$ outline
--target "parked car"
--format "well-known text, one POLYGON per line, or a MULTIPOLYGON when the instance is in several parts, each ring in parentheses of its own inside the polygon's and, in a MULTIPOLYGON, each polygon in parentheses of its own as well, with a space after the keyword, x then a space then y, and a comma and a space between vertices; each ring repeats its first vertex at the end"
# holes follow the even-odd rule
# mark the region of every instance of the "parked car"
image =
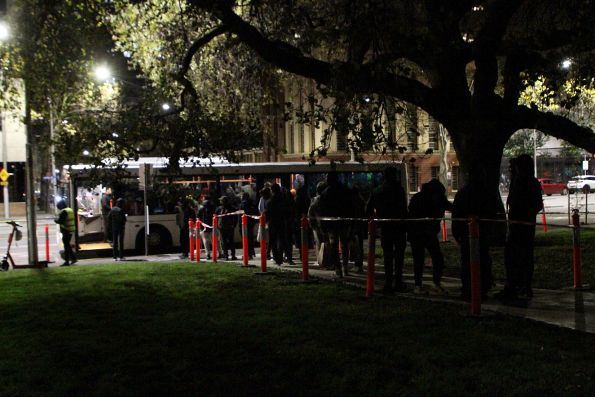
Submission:
POLYGON ((567 187, 569 193, 573 193, 576 191, 592 192, 595 191, 595 175, 580 175, 574 177, 568 182, 567 187))
POLYGON ((568 190, 566 184, 562 182, 556 182, 551 179, 545 178, 538 178, 542 188, 542 194, 549 196, 553 194, 559 194, 563 195, 567 194, 568 190))

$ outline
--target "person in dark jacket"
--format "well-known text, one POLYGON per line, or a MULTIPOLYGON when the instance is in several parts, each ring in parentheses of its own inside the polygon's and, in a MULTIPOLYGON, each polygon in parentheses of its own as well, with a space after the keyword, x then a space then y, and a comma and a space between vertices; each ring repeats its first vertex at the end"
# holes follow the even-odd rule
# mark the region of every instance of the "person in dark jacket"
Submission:
MULTIPOLYGON (((327 220, 321 222, 321 226, 324 232, 328 236, 331 262, 331 266, 335 268, 336 275, 340 277, 348 276, 349 244, 349 239, 351 227, 351 222, 346 220, 327 220), (339 253, 339 243, 341 247, 342 257, 339 253)), ((320 213, 322 217, 337 218, 345 218, 351 216, 350 207, 350 199, 351 195, 349 189, 339 181, 338 174, 334 172, 327 173, 327 187, 322 193, 320 199, 320 213)))
POLYGON ((184 199, 179 200, 176 209, 177 210, 176 217, 176 223, 180 230, 180 239, 181 253, 180 258, 184 259, 188 257, 189 251, 189 220, 192 219, 192 211, 186 198, 182 198, 184 199))
POLYGON ((427 249, 432 259, 433 279, 435 290, 439 293, 444 293, 445 291, 441 285, 442 276, 444 265, 444 261, 437 235, 440 230, 440 218, 443 218, 446 210, 452 211, 452 205, 447 199, 445 195, 446 191, 443 185, 437 179, 434 179, 422 185, 420 192, 415 194, 411 199, 409 205, 409 217, 411 220, 408 224, 407 235, 411 245, 414 267, 415 293, 423 293, 422 281, 425 256, 425 250, 427 249), (418 220, 422 218, 432 218, 428 220, 418 220))
POLYGON ((119 198, 116 202, 115 206, 111 209, 108 215, 109 224, 109 228, 111 232, 112 239, 113 255, 115 261, 124 259, 123 251, 124 253, 124 236, 126 220, 126 216, 123 209, 124 203, 124 199, 119 198))
POLYGON ((271 246, 273 260, 277 265, 281 266, 283 262, 283 257, 284 251, 287 245, 287 234, 288 228, 287 226, 290 215, 290 209, 288 208, 287 201, 282 191, 281 186, 277 184, 273 184, 271 187, 271 196, 266 205, 265 216, 269 230, 269 243, 271 246))
POLYGON ((224 196, 220 198, 221 205, 216 209, 216 214, 220 215, 219 222, 223 244, 223 257, 226 261, 231 258, 231 260, 237 260, 235 253, 235 243, 234 239, 235 229, 237 225, 237 216, 221 216, 222 215, 231 214, 237 210, 232 205, 228 196, 224 196))
POLYGON ((308 210, 310 206, 311 200, 306 186, 302 176, 302 178, 297 180, 297 186, 296 193, 294 201, 294 214, 295 218, 293 224, 294 241, 299 253, 300 258, 301 260, 301 221, 304 216, 307 216, 308 210))
POLYGON ((397 168, 390 166, 384 170, 384 180, 381 186, 373 192, 366 206, 366 214, 370 217, 385 219, 394 219, 394 221, 384 221, 379 223, 381 231, 381 245, 383 249, 385 273, 385 281, 384 292, 390 294, 396 291, 405 291, 406 289, 402 277, 406 239, 407 200, 405 191, 399 183, 397 179, 397 168))
POLYGON ((518 293, 524 294, 529 299, 533 297, 532 282, 534 267, 534 243, 536 215, 543 209, 542 192, 541 185, 533 175, 533 159, 528 155, 524 154, 517 157, 513 163, 513 173, 511 177, 512 182, 507 201, 509 225, 508 236, 505 249, 506 283, 504 289, 494 296, 502 300, 517 298, 518 293))
POLYGON ((62 240, 64 248, 64 252, 65 262, 60 266, 68 266, 76 263, 77 259, 70 244, 71 239, 76 230, 74 211, 66 205, 65 200, 60 200, 56 205, 59 212, 58 216, 54 222, 60 225, 60 231, 62 235, 62 240))
MULTIPOLYGON (((258 216, 259 212, 257 207, 251 199, 249 193, 242 193, 242 199, 240 205, 240 210, 244 211, 246 215, 258 216)), ((248 216, 247 232, 248 242, 248 249, 249 259, 253 259, 255 255, 254 242, 254 227, 258 221, 253 218, 248 216)))

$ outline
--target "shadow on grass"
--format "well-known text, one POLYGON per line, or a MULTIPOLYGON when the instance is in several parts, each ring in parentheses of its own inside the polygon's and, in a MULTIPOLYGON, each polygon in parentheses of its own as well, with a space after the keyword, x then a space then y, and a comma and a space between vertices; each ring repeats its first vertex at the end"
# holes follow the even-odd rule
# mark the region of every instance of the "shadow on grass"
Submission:
POLYGON ((270 278, 254 277, 253 271, 224 265, 148 264, 98 266, 15 273, 0 277, 0 374, 0 396, 179 396, 202 395, 356 396, 411 395, 534 395, 539 394, 578 395, 593 388, 592 352, 585 348, 595 341, 591 336, 514 319, 497 317, 478 320, 459 315, 458 309, 444 304, 398 299, 364 299, 362 291, 327 283, 287 285, 296 275, 282 273, 270 278))

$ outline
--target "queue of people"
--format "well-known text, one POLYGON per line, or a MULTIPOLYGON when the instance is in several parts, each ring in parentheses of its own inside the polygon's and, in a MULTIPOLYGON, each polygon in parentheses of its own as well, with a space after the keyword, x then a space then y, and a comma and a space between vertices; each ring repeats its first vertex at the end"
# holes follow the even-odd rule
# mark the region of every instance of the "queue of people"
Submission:
MULTIPOLYGON (((428 289, 422 284, 426 250, 432 261, 432 290, 440 295, 446 293, 441 283, 445 263, 438 239, 441 221, 446 211, 451 211, 453 216, 452 229, 453 235, 460 248, 461 294, 464 299, 470 299, 470 263, 468 217, 476 215, 479 219, 480 239, 479 243, 482 298, 494 287, 490 246, 505 245, 506 284, 504 290, 495 295, 499 300, 515 299, 519 296, 532 297, 533 255, 533 242, 535 231, 535 216, 543 207, 539 183, 532 175, 532 157, 523 154, 511 162, 512 185, 507 203, 510 224, 507 231, 505 222, 493 222, 506 219, 506 213, 498 191, 489 189, 481 172, 474 169, 469 176, 469 183, 458 190, 453 204, 447 199, 445 187, 435 179, 423 184, 419 192, 413 195, 408 205, 405 191, 399 182, 396 168, 388 166, 384 173, 383 182, 365 202, 357 189, 348 187, 342 183, 336 173, 328 173, 326 180, 318 183, 315 197, 310 198, 303 180, 291 191, 275 183, 267 185, 261 190, 258 205, 246 193, 242 194, 240 206, 236 208, 227 196, 220 198, 220 205, 216 207, 207 195, 200 204, 184 200, 179 201, 178 221, 183 258, 188 254, 188 219, 197 218, 207 225, 211 225, 213 215, 219 215, 220 247, 211 247, 212 229, 206 227, 201 230, 203 245, 209 260, 213 249, 218 249, 221 259, 236 260, 234 235, 240 219, 236 213, 239 209, 250 216, 265 215, 268 232, 268 246, 267 259, 272 259, 276 265, 293 264, 294 246, 301 253, 300 219, 308 216, 317 263, 323 268, 334 270, 339 277, 348 276, 350 261, 358 273, 363 272, 363 242, 367 235, 367 219, 377 219, 385 271, 384 292, 390 294, 407 290, 402 278, 407 241, 412 249, 414 277, 414 294, 428 294, 428 289)), ((261 238, 253 233, 258 220, 249 217, 248 233, 249 257, 255 257, 255 241, 261 238)))

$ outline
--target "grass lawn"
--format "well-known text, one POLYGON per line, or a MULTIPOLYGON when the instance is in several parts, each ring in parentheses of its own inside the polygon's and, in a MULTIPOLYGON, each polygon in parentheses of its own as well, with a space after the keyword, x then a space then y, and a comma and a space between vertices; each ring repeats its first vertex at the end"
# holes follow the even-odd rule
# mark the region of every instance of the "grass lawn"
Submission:
MULTIPOLYGON (((572 229, 552 228, 547 233, 543 233, 542 228, 537 229, 534 252, 535 262, 535 270, 533 282, 533 288, 558 289, 573 286, 572 257, 572 229)), ((583 284, 595 285, 595 229, 584 229, 581 232, 582 274, 583 284)), ((453 238, 449 236, 451 241, 440 244, 445 258, 445 276, 460 277, 460 258, 459 249, 453 238)), ((493 262, 493 271, 495 279, 503 283, 505 279, 504 254, 504 247, 493 247, 491 250, 493 262)), ((405 257, 405 271, 412 273, 414 268, 410 248, 408 244, 405 257)), ((431 270, 426 270, 426 273, 431 274, 431 270)))
POLYGON ((230 395, 295 396, 550 396, 591 396, 595 393, 594 336, 514 318, 501 317, 467 318, 459 306, 400 298, 363 298, 363 291, 331 283, 299 284, 296 274, 280 272, 273 276, 254 276, 255 269, 247 270, 232 265, 139 263, 16 271, 0 274, 0 396, 226 396, 230 395))

